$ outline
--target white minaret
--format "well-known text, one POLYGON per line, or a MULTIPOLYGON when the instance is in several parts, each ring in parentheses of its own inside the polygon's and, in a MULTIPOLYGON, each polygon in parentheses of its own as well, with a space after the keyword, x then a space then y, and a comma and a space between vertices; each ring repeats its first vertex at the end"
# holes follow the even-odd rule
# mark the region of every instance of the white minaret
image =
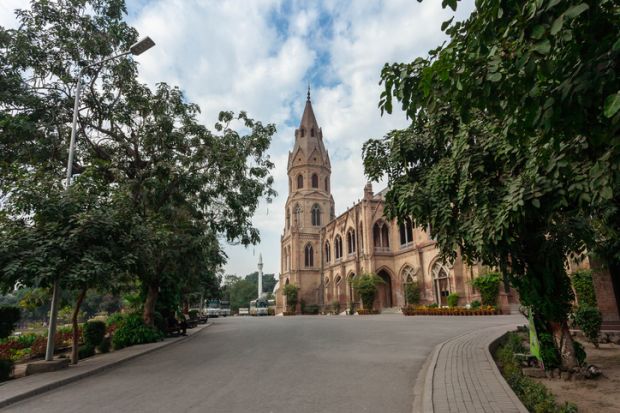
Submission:
POLYGON ((263 269, 262 254, 259 254, 258 269, 258 298, 260 299, 262 296, 263 291, 262 282, 263 271, 261 270, 263 269))

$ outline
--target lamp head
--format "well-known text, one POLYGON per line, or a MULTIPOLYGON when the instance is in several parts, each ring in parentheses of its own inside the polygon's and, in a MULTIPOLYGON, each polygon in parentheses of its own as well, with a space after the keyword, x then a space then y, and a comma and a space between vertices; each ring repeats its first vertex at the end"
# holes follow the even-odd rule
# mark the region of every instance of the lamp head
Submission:
POLYGON ((143 53, 154 46, 156 46, 155 45, 154 41, 148 36, 132 45, 129 49, 130 53, 134 55, 139 55, 143 53))

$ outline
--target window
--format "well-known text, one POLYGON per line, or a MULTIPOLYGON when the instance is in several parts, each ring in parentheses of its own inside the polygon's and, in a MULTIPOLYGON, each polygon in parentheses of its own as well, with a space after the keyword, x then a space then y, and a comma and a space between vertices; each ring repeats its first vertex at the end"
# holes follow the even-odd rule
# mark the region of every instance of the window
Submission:
POLYGON ((314 266, 313 259, 313 248, 311 244, 307 244, 305 248, 305 267, 312 267, 314 266))
POLYGON ((325 286, 328 286, 330 281, 329 277, 325 277, 324 282, 325 286))
POLYGON ((320 208, 318 204, 314 204, 311 211, 312 225, 315 226, 319 226, 321 225, 320 218, 321 213, 320 208))
POLYGON ((336 259, 340 259, 342 256, 342 240, 339 234, 335 238, 334 242, 335 256, 336 259))
POLYGON ((380 250, 389 250, 389 237, 388 228, 386 223, 382 221, 378 221, 373 228, 373 237, 375 249, 380 250))
POLYGON ((302 212, 301 207, 297 204, 295 207, 295 225, 299 227, 303 226, 302 225, 302 212))
POLYGON ((330 258, 331 253, 331 249, 329 241, 326 241, 325 246, 325 262, 328 263, 330 262, 331 256, 330 258))
POLYGON ((417 282, 417 277, 415 274, 415 270, 410 266, 408 265, 403 269, 402 274, 402 278, 405 284, 409 284, 412 283, 417 282))
POLYGON ((333 204, 330 209, 331 219, 333 220, 335 217, 335 210, 333 204))
POLYGON ((304 137, 305 130, 303 129, 305 128, 301 128, 300 131, 301 137, 304 137))
POLYGON ((362 224, 360 221, 359 227, 359 231, 360 237, 359 235, 360 245, 360 251, 363 252, 364 250, 363 230, 362 224))
POLYGON ((347 250, 349 254, 353 254, 355 252, 356 248, 355 231, 351 229, 347 233, 347 244, 348 248, 347 250))
POLYGON ((314 137, 314 128, 311 128, 311 137, 314 137))
POLYGON ((413 239, 412 222, 410 218, 406 218, 402 223, 401 222, 399 227, 400 237, 400 245, 404 247, 413 244, 413 239))
POLYGON ((311 182, 312 188, 318 188, 319 184, 318 183, 319 181, 318 176, 317 174, 313 174, 311 178, 311 182))
POLYGON ((303 187, 303 177, 300 173, 297 178, 297 189, 302 189, 303 187))
POLYGON ((329 192, 329 179, 327 176, 324 181, 325 185, 325 191, 328 192, 329 192))
POLYGON ((289 192, 293 191, 292 190, 292 181, 290 177, 289 177, 288 181, 289 185, 289 192))
POLYGON ((339 275, 338 275, 335 280, 336 285, 339 285, 342 279, 343 278, 339 275))
POLYGON ((291 210, 287 209, 286 214, 286 228, 289 229, 290 227, 290 211, 291 210))

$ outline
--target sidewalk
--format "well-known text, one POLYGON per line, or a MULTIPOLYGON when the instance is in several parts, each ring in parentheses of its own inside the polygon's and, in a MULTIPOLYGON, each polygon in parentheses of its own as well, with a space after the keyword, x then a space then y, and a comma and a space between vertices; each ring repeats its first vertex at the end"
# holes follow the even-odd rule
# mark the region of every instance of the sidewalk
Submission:
POLYGON ((433 413, 453 413, 470 412, 474 413, 507 412, 524 413, 528 412, 501 375, 489 351, 489 345, 506 332, 515 329, 520 323, 479 330, 456 337, 438 345, 427 362, 425 371, 421 372, 416 386, 419 398, 414 404, 413 412, 433 413))
POLYGON ((60 371, 32 375, 21 378, 0 383, 0 408, 51 390, 100 372, 124 362, 167 346, 184 341, 198 334, 212 323, 208 323, 187 330, 187 336, 167 338, 159 342, 133 346, 109 353, 96 355, 60 371))

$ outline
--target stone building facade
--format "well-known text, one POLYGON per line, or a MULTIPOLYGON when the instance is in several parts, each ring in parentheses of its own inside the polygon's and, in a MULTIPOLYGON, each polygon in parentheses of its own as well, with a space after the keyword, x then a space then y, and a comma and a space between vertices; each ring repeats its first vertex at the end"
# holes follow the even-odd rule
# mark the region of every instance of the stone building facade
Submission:
POLYGON ((279 287, 276 296, 277 312, 283 312, 286 304, 281 290, 284 285, 291 283, 299 287, 299 298, 307 305, 319 305, 322 309, 338 303, 343 311, 352 302, 361 305, 350 283, 357 275, 367 272, 374 272, 386 282, 380 286, 375 305, 375 309, 398 308, 405 305, 405 284, 415 282, 420 285, 422 303, 446 305, 448 295, 456 291, 461 305, 480 298, 468 282, 480 273, 480 266, 468 266, 458 258, 451 266, 441 262, 435 243, 423 228, 416 227, 409 221, 401 223, 386 220, 383 213, 384 201, 383 192, 374 193, 371 185, 367 183, 361 200, 338 217, 334 213, 334 200, 330 192, 331 166, 328 152, 323 144, 323 133, 315 117, 309 94, 299 127, 295 132, 295 143, 288 160, 289 193, 285 206, 285 224, 281 242, 281 269, 279 287))

